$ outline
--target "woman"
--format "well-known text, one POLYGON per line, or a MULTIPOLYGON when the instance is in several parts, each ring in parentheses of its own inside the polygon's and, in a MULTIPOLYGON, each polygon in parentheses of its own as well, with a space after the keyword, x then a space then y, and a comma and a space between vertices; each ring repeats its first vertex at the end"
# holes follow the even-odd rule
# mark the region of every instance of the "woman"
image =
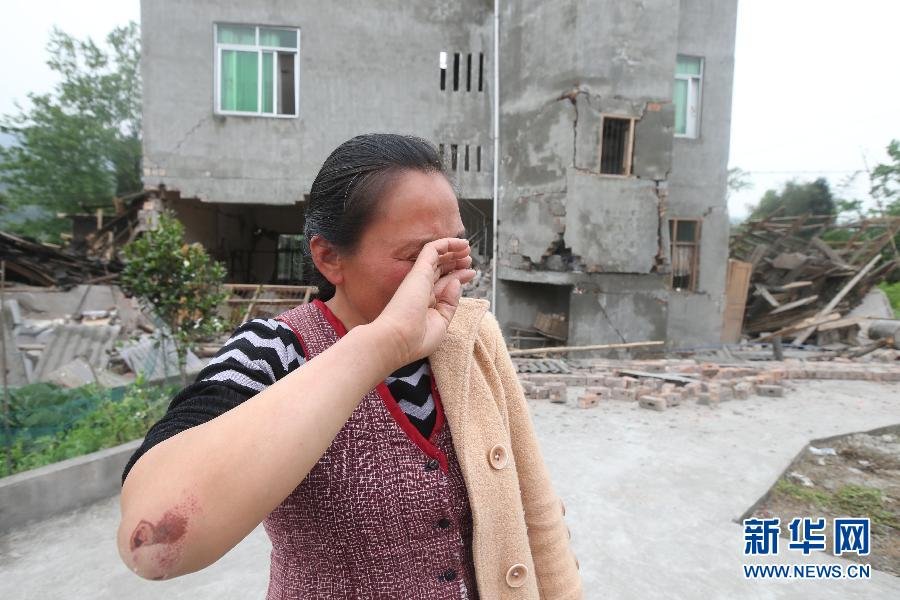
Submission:
POLYGON ((576 560, 570 551, 562 504, 551 488, 523 395, 497 323, 484 300, 461 299, 461 286, 473 278, 470 253, 454 192, 433 147, 421 139, 377 133, 355 137, 329 155, 311 188, 304 229, 319 280, 321 298, 269 320, 259 319, 243 324, 194 382, 177 396, 124 469, 118 546, 123 561, 143 578, 166 579, 210 566, 262 522, 273 543, 268 598, 538 599, 582 597, 576 560))

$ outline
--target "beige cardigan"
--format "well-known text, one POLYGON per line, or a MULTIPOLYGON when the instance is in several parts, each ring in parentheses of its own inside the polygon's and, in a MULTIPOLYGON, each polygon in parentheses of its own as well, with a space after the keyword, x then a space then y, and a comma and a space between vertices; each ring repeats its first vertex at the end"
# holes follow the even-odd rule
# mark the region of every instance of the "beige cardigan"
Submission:
POLYGON ((582 598, 581 582, 576 559, 570 549, 568 529, 563 520, 564 506, 552 487, 535 435, 527 403, 496 319, 488 310, 489 301, 462 298, 442 343, 430 357, 431 367, 453 438, 455 450, 465 479, 474 522, 473 555, 481 600, 549 600, 582 598))

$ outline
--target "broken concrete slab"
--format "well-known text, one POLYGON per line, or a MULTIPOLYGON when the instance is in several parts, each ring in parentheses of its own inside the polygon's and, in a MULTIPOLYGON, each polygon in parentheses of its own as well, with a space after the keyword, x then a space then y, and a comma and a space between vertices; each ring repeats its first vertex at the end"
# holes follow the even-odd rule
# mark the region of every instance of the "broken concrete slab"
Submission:
MULTIPOLYGON (((162 341, 157 337, 144 336, 138 340, 126 343, 119 350, 119 354, 131 371, 142 376, 151 381, 161 380, 179 374, 177 355, 174 343, 170 340, 162 341)), ((190 374, 199 372, 204 367, 204 362, 192 352, 187 351, 185 370, 190 374)))
POLYGON ((42 381, 69 388, 73 388, 95 383, 108 388, 123 386, 133 382, 133 378, 121 376, 102 368, 96 368, 82 358, 78 358, 44 375, 42 381))
POLYGON ((121 326, 68 324, 56 327, 48 339, 34 370, 33 381, 45 381, 52 372, 80 357, 94 368, 100 370, 107 366, 113 345, 121 330, 121 326))

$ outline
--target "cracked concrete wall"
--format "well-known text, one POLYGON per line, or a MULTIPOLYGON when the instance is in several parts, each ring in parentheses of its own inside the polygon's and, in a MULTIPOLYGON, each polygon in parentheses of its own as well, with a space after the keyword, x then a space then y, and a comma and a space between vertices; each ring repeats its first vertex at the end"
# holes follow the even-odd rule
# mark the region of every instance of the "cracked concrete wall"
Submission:
POLYGON ((679 138, 674 139, 672 172, 669 181, 668 216, 676 218, 702 218, 699 273, 697 293, 672 293, 670 298, 668 336, 673 346, 687 347, 715 344, 720 342, 727 268, 729 225, 726 198, 726 184, 730 131, 734 60, 734 46, 737 11, 737 0, 682 0, 678 40, 678 54, 704 57, 700 133, 697 139, 679 138))
MULTIPOLYGON (((675 63, 679 4, 677 0, 654 0, 631 3, 574 0, 550 3, 525 0, 503 6, 501 38, 501 75, 500 256, 498 272, 501 279, 520 283, 499 286, 497 311, 503 324, 515 315, 523 316, 529 281, 555 284, 570 290, 575 285, 597 291, 597 278, 614 273, 636 273, 652 278, 652 291, 605 298, 615 322, 626 336, 647 329, 635 320, 654 324, 648 331, 665 335, 666 303, 657 301, 659 275, 652 275, 659 249, 659 200, 656 180, 664 180, 671 170, 673 110, 670 104, 675 63), (604 115, 636 118, 634 162, 634 178, 599 175, 602 121, 604 115)), ((571 338, 587 342, 620 341, 614 326, 603 326, 602 304, 572 294, 571 338)))
POLYGON ((665 277, 660 275, 647 276, 624 274, 604 274, 593 278, 588 282, 579 282, 573 289, 569 304, 569 338, 567 343, 571 345, 586 345, 590 344, 664 340, 667 330, 667 307, 668 291, 665 277))
POLYGON ((455 177, 462 197, 483 198, 491 197, 492 143, 491 138, 492 6, 489 2, 411 3, 394 0, 357 0, 339 3, 299 3, 286 0, 199 0, 187 3, 170 0, 142 1, 142 49, 144 152, 144 182, 148 187, 163 183, 187 196, 215 202, 289 204, 303 200, 323 160, 340 143, 359 133, 389 131, 417 134, 436 143, 482 146, 482 172, 464 171, 461 159, 455 177), (214 115, 213 23, 218 22, 300 27, 299 118, 214 115), (476 70, 478 52, 485 52, 485 92, 439 90, 438 52, 450 52, 451 79, 453 52, 474 53, 476 70))
POLYGON ((566 222, 565 239, 573 254, 580 257, 585 272, 649 273, 653 267, 658 248, 657 230, 659 222, 658 201, 655 182, 622 178, 599 177, 570 168, 567 179, 566 222))

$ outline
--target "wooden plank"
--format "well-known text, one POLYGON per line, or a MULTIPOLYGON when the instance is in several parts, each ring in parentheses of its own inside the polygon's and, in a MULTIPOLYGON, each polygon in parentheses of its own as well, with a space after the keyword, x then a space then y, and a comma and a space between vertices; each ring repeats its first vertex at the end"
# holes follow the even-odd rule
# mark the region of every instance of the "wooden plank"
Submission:
POLYGON ((761 336, 756 341, 761 342, 770 340, 776 337, 784 337, 795 332, 808 327, 816 327, 820 324, 840 319, 841 317, 839 313, 832 313, 822 316, 815 316, 804 319, 798 322, 780 329, 778 331, 761 336))
POLYGON ((626 369, 616 369, 617 373, 634 377, 641 377, 658 379, 675 383, 685 384, 699 382, 699 379, 677 374, 648 372, 626 369))
POLYGON ((736 343, 740 341, 747 300, 749 283, 752 273, 752 263, 729 259, 726 284, 725 305, 723 313, 723 326, 720 340, 724 343, 736 343))
POLYGON ((766 287, 758 283, 755 284, 756 294, 762 297, 772 306, 776 308, 781 306, 780 302, 778 302, 766 288, 766 287))
POLYGON ((770 287, 771 291, 779 292, 792 290, 804 287, 808 287, 813 285, 813 281, 797 281, 780 286, 770 287))
POLYGON ((818 331, 820 332, 860 325, 864 321, 868 319, 868 317, 849 317, 818 325, 818 331))
POLYGON ((849 266, 839 254, 832 248, 818 237, 816 236, 810 240, 810 244, 828 257, 831 261, 837 265, 845 266, 849 266))
POLYGON ((620 343, 582 346, 563 346, 534 349, 513 350, 509 351, 509 356, 520 356, 534 354, 558 353, 599 350, 608 349, 617 349, 656 346, 664 345, 664 341, 645 341, 643 342, 620 343))
POLYGON ((808 297, 802 298, 783 305, 767 313, 770 315, 778 314, 786 311, 813 303, 818 299, 818 295, 813 295, 808 297))
MULTIPOLYGON (((846 295, 874 266, 880 259, 881 255, 876 255, 846 284, 830 302, 817 313, 817 316, 822 316, 831 312, 846 295)), ((815 326, 812 326, 800 333, 793 341, 793 345, 801 345, 815 330, 815 326)))

